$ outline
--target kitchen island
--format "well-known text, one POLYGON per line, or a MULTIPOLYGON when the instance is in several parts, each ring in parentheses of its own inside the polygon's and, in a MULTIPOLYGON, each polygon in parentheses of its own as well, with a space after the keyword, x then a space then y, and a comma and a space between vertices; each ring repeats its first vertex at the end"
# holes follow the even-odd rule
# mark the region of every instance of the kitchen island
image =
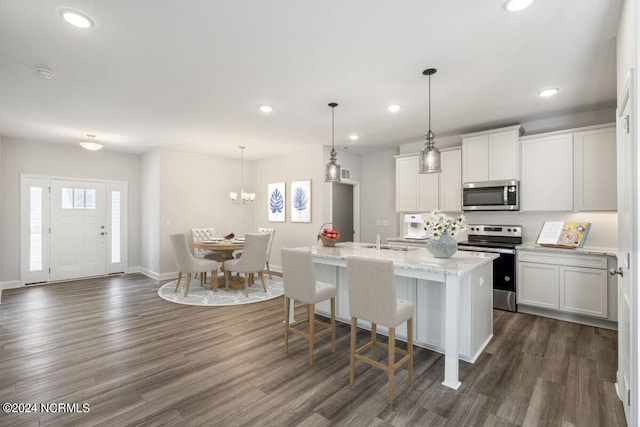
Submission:
MULTIPOLYGON (((445 354, 445 378, 443 384, 456 390, 461 384, 458 379, 459 359, 473 363, 493 336, 492 300, 493 262, 497 254, 469 252, 458 252, 449 259, 434 259, 427 250, 422 248, 401 246, 386 246, 378 251, 375 246, 352 242, 339 244, 334 247, 315 246, 310 248, 312 255, 317 280, 335 284, 338 289, 336 299, 336 320, 350 323, 346 258, 351 255, 377 259, 391 260, 394 266, 397 297, 415 302, 416 308, 414 323, 414 344, 445 354)), ((328 316, 330 312, 328 302, 316 305, 317 313, 328 316)), ((396 338, 406 341, 406 324, 396 330, 396 338)), ((358 322, 361 327, 370 328, 369 322, 358 322)), ((386 329, 379 325, 378 331, 386 335, 386 329)))

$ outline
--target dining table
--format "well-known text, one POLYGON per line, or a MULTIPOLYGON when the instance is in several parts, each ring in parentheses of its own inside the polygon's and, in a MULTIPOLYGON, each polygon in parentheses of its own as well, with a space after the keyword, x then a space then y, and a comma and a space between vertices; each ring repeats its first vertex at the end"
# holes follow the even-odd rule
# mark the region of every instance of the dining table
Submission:
MULTIPOLYGON (((234 259, 234 252, 243 249, 245 245, 244 239, 223 239, 219 240, 212 240, 193 242, 193 248, 221 253, 223 261, 220 268, 221 271, 224 275, 224 261, 234 259)), ((244 289, 244 285, 242 281, 233 277, 231 276, 230 287, 234 289, 244 289)))

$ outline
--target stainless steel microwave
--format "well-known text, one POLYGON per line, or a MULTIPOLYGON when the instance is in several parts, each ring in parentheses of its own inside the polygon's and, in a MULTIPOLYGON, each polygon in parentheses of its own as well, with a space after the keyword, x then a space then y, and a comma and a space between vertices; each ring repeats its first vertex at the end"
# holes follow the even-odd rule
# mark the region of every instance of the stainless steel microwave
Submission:
POLYGON ((463 211, 518 211, 520 207, 519 181, 515 180, 509 180, 505 181, 494 181, 474 182, 464 183, 462 197, 463 211))

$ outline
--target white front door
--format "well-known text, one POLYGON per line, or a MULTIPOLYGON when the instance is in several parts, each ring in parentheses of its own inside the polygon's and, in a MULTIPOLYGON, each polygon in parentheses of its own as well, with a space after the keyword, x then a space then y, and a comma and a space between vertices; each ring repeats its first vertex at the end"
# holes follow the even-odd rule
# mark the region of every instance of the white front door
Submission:
POLYGON ((619 396, 623 403, 626 418, 629 425, 636 425, 632 419, 637 410, 636 405, 632 403, 630 390, 637 389, 636 381, 632 373, 637 372, 637 368, 634 364, 633 354, 637 349, 637 333, 634 320, 634 305, 633 300, 637 291, 632 288, 631 283, 637 283, 637 265, 633 265, 638 254, 633 252, 634 242, 637 238, 638 233, 634 210, 637 202, 636 194, 637 190, 635 168, 636 147, 633 143, 635 132, 632 99, 629 95, 634 94, 632 80, 628 78, 621 101, 617 119, 617 138, 618 234, 618 361, 617 385, 619 396))
POLYGON ((50 269, 49 281, 55 281, 102 275, 106 274, 105 255, 107 232, 105 218, 105 183, 95 182, 52 180, 50 199, 51 206, 50 215, 50 269))

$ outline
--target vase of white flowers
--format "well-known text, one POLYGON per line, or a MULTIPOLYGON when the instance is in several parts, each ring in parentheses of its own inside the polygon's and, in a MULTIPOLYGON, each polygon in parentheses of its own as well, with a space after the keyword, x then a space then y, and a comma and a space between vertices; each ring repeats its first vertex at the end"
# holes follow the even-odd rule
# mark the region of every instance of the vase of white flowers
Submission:
POLYGON ((424 228, 427 232, 428 236, 426 246, 434 258, 450 258, 457 250, 457 243, 454 237, 461 231, 466 228, 465 222, 465 218, 462 214, 455 218, 451 218, 443 214, 438 210, 434 210, 424 222, 424 228))

